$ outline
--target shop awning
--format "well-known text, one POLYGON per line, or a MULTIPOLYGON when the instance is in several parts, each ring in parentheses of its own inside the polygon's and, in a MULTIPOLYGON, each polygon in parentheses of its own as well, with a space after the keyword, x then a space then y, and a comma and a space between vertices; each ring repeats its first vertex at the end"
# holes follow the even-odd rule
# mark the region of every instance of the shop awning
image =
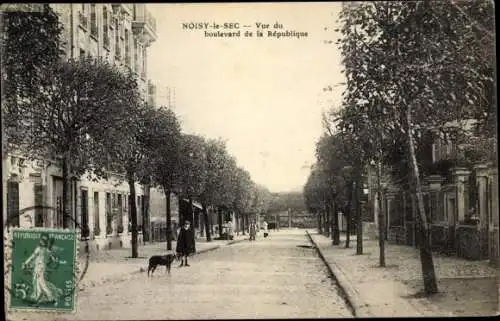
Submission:
MULTIPOLYGON (((201 204, 195 201, 192 201, 193 206, 194 206, 199 209, 201 210, 203 208, 201 204)), ((182 199, 186 202, 189 203, 189 199, 182 199)))

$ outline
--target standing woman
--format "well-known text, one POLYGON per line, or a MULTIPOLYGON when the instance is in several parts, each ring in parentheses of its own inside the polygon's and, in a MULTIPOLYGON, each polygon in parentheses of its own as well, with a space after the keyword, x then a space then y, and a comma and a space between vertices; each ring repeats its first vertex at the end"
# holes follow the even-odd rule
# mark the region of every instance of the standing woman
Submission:
POLYGON ((268 224, 265 220, 263 223, 264 235, 265 239, 268 235, 268 224))
POLYGON ((186 220, 184 226, 180 230, 177 240, 176 252, 181 259, 181 263, 179 267, 186 266, 190 266, 188 263, 187 258, 189 255, 196 252, 194 234, 193 230, 190 227, 190 222, 186 220))
POLYGON ((256 225, 254 220, 253 219, 249 227, 249 231, 250 237, 249 239, 250 241, 255 240, 256 234, 256 225))

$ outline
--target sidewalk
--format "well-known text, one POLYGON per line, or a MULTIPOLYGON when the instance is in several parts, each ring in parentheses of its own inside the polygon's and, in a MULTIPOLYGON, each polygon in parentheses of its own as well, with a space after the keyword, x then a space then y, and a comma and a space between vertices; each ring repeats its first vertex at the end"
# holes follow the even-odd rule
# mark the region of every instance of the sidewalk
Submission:
POLYGON ((322 256, 329 266, 353 307, 357 317, 397 317, 420 316, 478 316, 495 315, 498 310, 498 271, 483 261, 468 261, 463 259, 434 254, 434 262, 438 284, 439 293, 428 299, 415 295, 423 290, 422 272, 419 257, 419 250, 413 247, 401 245, 386 244, 386 268, 378 267, 379 250, 378 245, 378 240, 363 240, 363 255, 356 255, 356 239, 354 235, 350 249, 345 249, 345 235, 341 236, 341 246, 332 246, 330 238, 311 232, 310 237, 322 256))
MULTIPOLYGON (((86 288, 101 285, 108 282, 122 280, 126 279, 134 274, 147 271, 148 260, 153 255, 167 254, 166 246, 166 242, 159 242, 157 243, 147 244, 143 246, 139 246, 138 252, 139 258, 131 258, 131 248, 127 248, 108 250, 92 251, 90 254, 88 268, 83 278, 79 284, 79 289, 82 290, 86 288)), ((215 240, 207 243, 205 238, 197 239, 196 244, 197 255, 199 254, 242 241, 246 239, 246 236, 235 236, 233 241, 219 240, 215 240)), ((82 270, 85 264, 85 257, 83 253, 79 260, 82 270)), ((176 242, 172 241, 172 249, 175 250, 176 246, 176 242)))

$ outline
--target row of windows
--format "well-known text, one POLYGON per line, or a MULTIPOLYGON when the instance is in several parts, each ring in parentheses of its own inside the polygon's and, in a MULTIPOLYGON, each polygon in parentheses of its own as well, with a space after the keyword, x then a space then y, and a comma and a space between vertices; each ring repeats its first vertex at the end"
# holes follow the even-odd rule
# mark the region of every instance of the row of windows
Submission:
MULTIPOLYGON (((123 23, 120 23, 118 18, 112 16, 111 12, 105 4, 102 8, 103 46, 109 50, 111 46, 112 33, 112 29, 114 29, 114 43, 115 59, 119 61, 123 59, 125 64, 144 77, 147 69, 146 64, 146 49, 141 47, 135 38, 133 39, 134 53, 134 64, 132 65, 130 37, 130 30, 126 28, 123 23), (122 48, 124 48, 124 52, 122 52, 122 48)), ((95 38, 99 38, 97 13, 96 8, 96 4, 90 4, 90 34, 95 38)), ((87 16, 85 10, 85 4, 82 4, 81 10, 79 14, 80 20, 80 25, 87 29, 87 16)), ((80 51, 80 55, 86 55, 85 49, 81 48, 80 51)))
MULTIPOLYGON (((93 192, 93 230, 95 235, 99 235, 104 232, 108 235, 115 233, 120 234, 126 230, 130 231, 131 214, 129 210, 129 194, 117 192, 105 192, 105 231, 101 231, 100 220, 100 196, 98 191, 93 192), (128 212, 128 218, 129 226, 124 226, 124 222, 123 218, 128 212), (115 222, 116 230, 113 230, 113 222, 115 222)), ((89 228, 89 217, 88 206, 89 200, 88 191, 85 189, 81 189, 81 215, 82 237, 88 237, 90 233, 89 228)), ((144 208, 144 196, 137 196, 136 200, 137 212, 138 230, 142 230, 142 219, 144 208)))

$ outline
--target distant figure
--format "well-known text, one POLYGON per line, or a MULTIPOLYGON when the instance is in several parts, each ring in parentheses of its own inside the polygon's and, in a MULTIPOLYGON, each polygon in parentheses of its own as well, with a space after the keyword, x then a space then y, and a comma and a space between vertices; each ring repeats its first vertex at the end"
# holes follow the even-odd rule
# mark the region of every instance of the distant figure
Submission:
POLYGON ((181 263, 179 267, 186 266, 191 266, 188 264, 187 257, 191 254, 196 252, 195 246, 195 242, 194 233, 190 226, 190 222, 186 220, 184 226, 180 230, 177 241, 176 251, 178 255, 179 255, 181 259, 181 263))
POLYGON ((229 240, 232 240, 234 237, 234 233, 232 223, 232 221, 229 221, 226 223, 227 227, 227 235, 229 240))
POLYGON ((264 237, 266 238, 268 235, 268 224, 265 220, 263 223, 264 237))
POLYGON ((250 236, 249 240, 251 241, 256 239, 256 235, 257 229, 256 224, 254 220, 252 220, 251 224, 250 222, 249 231, 250 236))

